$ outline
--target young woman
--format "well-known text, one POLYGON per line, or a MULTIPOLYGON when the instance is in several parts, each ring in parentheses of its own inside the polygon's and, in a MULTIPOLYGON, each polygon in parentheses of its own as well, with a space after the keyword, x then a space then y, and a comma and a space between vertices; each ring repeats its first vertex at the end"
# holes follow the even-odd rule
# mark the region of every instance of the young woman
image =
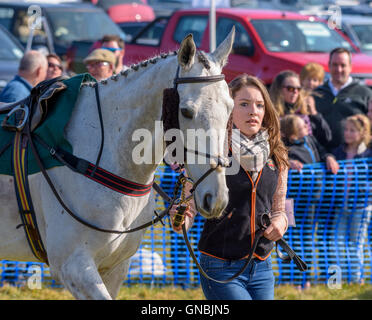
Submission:
POLYGON ((332 133, 329 126, 321 114, 317 112, 314 99, 303 91, 300 83, 300 79, 298 74, 290 70, 286 70, 279 73, 274 79, 270 89, 270 95, 273 103, 278 113, 280 118, 288 114, 297 114, 304 120, 308 128, 309 135, 314 135, 321 144, 325 146, 332 138, 332 133))
POLYGON ((47 55, 48 65, 47 74, 46 79, 51 79, 62 76, 63 72, 64 72, 63 68, 62 61, 56 54, 49 54, 47 55))
MULTIPOLYGON (((220 280, 225 280, 237 273, 242 267, 254 241, 256 232, 259 228, 258 222, 261 215, 269 211, 271 223, 259 241, 253 258, 243 274, 227 284, 223 284, 201 277, 201 283, 203 291, 207 299, 242 299, 246 300, 257 299, 274 299, 274 276, 271 264, 270 254, 274 246, 274 242, 282 237, 287 229, 288 223, 285 211, 285 201, 287 185, 288 163, 286 150, 280 138, 279 119, 265 87, 259 79, 245 74, 234 79, 229 85, 234 102, 234 107, 228 126, 228 144, 232 160, 240 163, 240 171, 234 175, 226 175, 226 180, 229 191, 229 204, 219 219, 206 220, 198 247, 201 252, 200 264, 210 277, 220 280)), ((185 221, 186 227, 190 227, 192 220, 193 212, 190 212, 185 221)))

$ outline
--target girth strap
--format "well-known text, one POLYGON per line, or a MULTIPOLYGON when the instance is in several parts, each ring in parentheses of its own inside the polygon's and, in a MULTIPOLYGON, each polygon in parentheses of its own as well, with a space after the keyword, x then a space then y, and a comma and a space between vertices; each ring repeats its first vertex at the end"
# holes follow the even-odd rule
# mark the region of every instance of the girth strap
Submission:
POLYGON ((37 259, 48 264, 47 254, 42 241, 38 228, 35 214, 29 188, 27 169, 27 154, 28 140, 27 136, 19 132, 16 132, 13 145, 13 154, 12 159, 14 182, 19 211, 22 222, 18 227, 23 226, 25 231, 26 237, 32 252, 37 259))

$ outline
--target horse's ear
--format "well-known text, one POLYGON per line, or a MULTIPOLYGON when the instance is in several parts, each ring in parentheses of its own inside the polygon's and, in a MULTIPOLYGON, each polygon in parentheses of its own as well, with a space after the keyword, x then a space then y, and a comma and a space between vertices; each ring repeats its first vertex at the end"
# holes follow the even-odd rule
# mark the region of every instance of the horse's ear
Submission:
POLYGON ((216 62, 220 64, 221 68, 224 67, 227 62, 228 57, 232 49, 233 44, 235 36, 235 26, 233 26, 233 27, 229 34, 226 38, 211 55, 215 58, 216 62))
POLYGON ((178 60, 179 64, 182 68, 186 70, 190 69, 193 64, 194 64, 194 60, 196 51, 196 47, 193 38, 192 34, 190 34, 185 37, 180 46, 180 48, 178 52, 178 60))

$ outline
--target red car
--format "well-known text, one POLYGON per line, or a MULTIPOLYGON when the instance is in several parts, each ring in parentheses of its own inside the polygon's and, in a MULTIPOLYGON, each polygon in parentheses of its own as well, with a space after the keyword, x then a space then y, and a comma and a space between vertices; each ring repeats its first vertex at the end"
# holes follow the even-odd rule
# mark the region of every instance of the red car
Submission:
MULTIPOLYGON (((352 51, 353 67, 352 76, 364 80, 368 85, 372 85, 372 57, 363 54, 345 37, 337 31, 329 27, 326 21, 311 17, 291 12, 229 8, 230 9, 217 9, 216 18, 216 25, 217 45, 223 41, 234 25, 236 29, 236 33, 233 51, 223 72, 229 82, 236 76, 244 72, 261 78, 266 84, 270 84, 276 74, 285 69, 289 69, 299 72, 304 65, 309 62, 319 62, 328 72, 328 64, 329 52, 336 47, 346 47, 352 51)), ((131 64, 161 53, 177 49, 181 41, 187 34, 192 33, 197 47, 207 52, 209 51, 209 9, 196 9, 194 10, 181 10, 176 12, 168 19, 164 18, 158 19, 143 29, 126 47, 125 65, 131 64)))
POLYGON ((92 3, 103 8, 115 23, 136 22, 147 22, 151 21, 155 19, 155 15, 154 11, 152 7, 148 5, 146 0, 106 0, 104 1, 92 0, 92 3))

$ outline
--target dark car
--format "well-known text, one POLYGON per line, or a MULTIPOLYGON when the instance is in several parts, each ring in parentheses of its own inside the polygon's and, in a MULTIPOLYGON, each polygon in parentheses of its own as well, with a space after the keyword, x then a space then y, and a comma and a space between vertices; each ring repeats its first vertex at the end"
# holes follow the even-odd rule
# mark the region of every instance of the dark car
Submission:
POLYGON ((4 88, 7 83, 17 74, 19 63, 24 54, 24 50, 22 46, 5 28, 0 25, 0 44, 1 42, 0 51, 0 91, 4 88))
POLYGON ((29 39, 31 30, 30 25, 40 13, 42 17, 40 26, 35 29, 33 46, 40 45, 48 46, 51 39, 53 48, 49 48, 49 51, 53 51, 64 58, 68 49, 72 43, 78 43, 80 41, 88 41, 92 43, 101 38, 106 34, 116 34, 123 38, 126 37, 121 30, 102 9, 91 4, 78 2, 53 4, 33 2, 0 2, 0 23, 12 33, 25 47, 29 39), (51 35, 49 40, 48 34, 51 35))

